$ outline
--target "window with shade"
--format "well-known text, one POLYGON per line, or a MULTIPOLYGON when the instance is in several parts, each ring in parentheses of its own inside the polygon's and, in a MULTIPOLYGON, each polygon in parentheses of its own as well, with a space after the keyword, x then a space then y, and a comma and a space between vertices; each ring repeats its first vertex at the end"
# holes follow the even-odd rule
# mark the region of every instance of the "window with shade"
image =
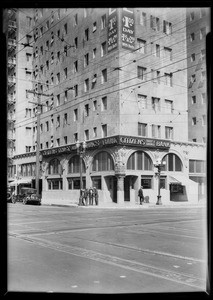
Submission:
POLYGON ((101 152, 97 154, 96 154, 93 161, 92 167, 92 171, 109 171, 114 170, 114 164, 112 159, 110 155, 106 152, 101 152))
POLYGON ((152 170, 153 168, 152 160, 151 159, 147 153, 140 151, 136 151, 138 152, 134 152, 129 158, 127 164, 127 169, 130 170, 152 170))
POLYGON ((59 160, 55 158, 56 159, 52 159, 49 163, 48 174, 52 175, 55 174, 59 174, 60 170, 60 164, 59 160))
MULTIPOLYGON (((80 171, 80 157, 77 155, 73 156, 69 161, 68 166, 68 171, 69 175, 71 173, 79 173, 80 171)), ((86 171, 86 169, 84 161, 82 159, 82 173, 85 173, 86 171)))
POLYGON ((182 163, 180 159, 176 154, 170 153, 165 156, 164 157, 162 161, 163 162, 165 162, 165 166, 162 167, 162 171, 177 171, 182 172, 183 168, 183 167, 182 163))

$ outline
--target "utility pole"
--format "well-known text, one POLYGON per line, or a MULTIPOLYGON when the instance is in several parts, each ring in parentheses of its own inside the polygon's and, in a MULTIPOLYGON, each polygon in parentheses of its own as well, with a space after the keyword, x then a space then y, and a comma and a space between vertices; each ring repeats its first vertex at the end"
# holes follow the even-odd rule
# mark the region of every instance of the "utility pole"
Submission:
MULTIPOLYGON (((27 90, 28 93, 33 93, 35 96, 35 93, 38 97, 37 98, 37 103, 33 103, 35 104, 38 106, 39 110, 37 108, 37 127, 36 148, 36 177, 35 184, 37 192, 37 196, 39 196, 39 187, 40 169, 40 162, 39 158, 40 154, 40 123, 41 107, 46 105, 41 104, 41 99, 40 97, 41 95, 50 97, 51 96, 47 94, 34 92, 33 90, 27 90)), ((34 102, 30 102, 32 103, 34 102)))

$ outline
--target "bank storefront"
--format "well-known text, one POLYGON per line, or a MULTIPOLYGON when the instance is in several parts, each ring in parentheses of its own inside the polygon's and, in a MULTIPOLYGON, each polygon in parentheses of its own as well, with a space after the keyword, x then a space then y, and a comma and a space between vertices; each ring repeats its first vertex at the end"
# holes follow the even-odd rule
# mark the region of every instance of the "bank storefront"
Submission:
MULTIPOLYGON (((82 158, 82 182, 84 188, 97 187, 99 194, 99 201, 100 205, 114 203, 121 205, 125 203, 134 204, 138 203, 138 189, 142 185, 144 189, 144 194, 150 203, 156 203, 158 192, 159 176, 155 166, 156 160, 164 163, 161 170, 160 183, 162 200, 163 204, 173 201, 186 201, 194 203, 198 202, 199 184, 189 178, 189 165, 190 153, 192 152, 194 157, 201 159, 205 158, 205 149, 203 145, 197 145, 190 143, 173 142, 166 140, 124 136, 120 135, 86 142, 86 150, 82 158)), ((42 203, 63 204, 77 204, 79 200, 80 178, 80 158, 77 153, 76 144, 41 151, 42 159, 42 178, 43 182, 42 203)))

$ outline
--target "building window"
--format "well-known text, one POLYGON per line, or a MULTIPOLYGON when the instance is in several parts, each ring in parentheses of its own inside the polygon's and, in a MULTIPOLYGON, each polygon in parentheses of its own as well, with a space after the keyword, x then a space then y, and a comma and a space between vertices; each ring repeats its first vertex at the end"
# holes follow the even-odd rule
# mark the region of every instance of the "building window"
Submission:
POLYGON ((147 20, 146 17, 146 13, 142 12, 140 15, 140 25, 145 26, 146 26, 147 21, 146 23, 147 20))
POLYGON ((201 39, 205 38, 206 34, 206 28, 205 27, 201 29, 200 32, 200 39, 201 39))
POLYGON ((195 126, 197 122, 196 117, 193 117, 192 120, 192 125, 195 126))
POLYGON ((64 78, 67 79, 67 68, 65 68, 64 71, 64 78))
POLYGON ((106 26, 106 14, 102 16, 101 19, 101 29, 104 29, 106 26))
POLYGON ((172 33, 172 23, 169 22, 164 20, 163 23, 163 32, 168 35, 171 35, 172 33))
POLYGON ((206 12, 205 8, 201 8, 200 11, 200 18, 204 17, 206 14, 206 12))
POLYGON ((103 69, 105 70, 102 70, 101 77, 101 82, 102 84, 106 82, 107 82, 107 69, 103 69))
POLYGON ((66 145, 67 144, 68 140, 67 136, 64 136, 64 144, 66 145))
POLYGON ((191 62, 194 62, 195 60, 195 53, 191 54, 191 62))
POLYGON ((105 124, 103 125, 102 126, 102 135, 103 139, 105 137, 107 137, 107 125, 105 124))
POLYGON ((206 103, 206 93, 202 93, 201 96, 202 104, 206 103))
POLYGON ((59 126, 60 128, 60 116, 57 116, 56 125, 56 130, 59 126))
POLYGON ((69 92, 65 91, 64 98, 64 102, 67 102, 68 100, 68 93, 69 92))
POLYGON ((92 171, 98 172, 101 171, 110 171, 114 170, 114 166, 113 161, 111 157, 107 152, 103 151, 95 155, 94 159, 93 160, 92 167, 92 171))
POLYGON ((84 108, 86 118, 87 117, 89 116, 89 104, 86 104, 84 108))
POLYGON ((96 48, 94 48, 93 51, 93 59, 95 59, 96 55, 96 48))
MULTIPOLYGON (((73 156, 69 161, 68 164, 68 174, 79 173, 80 171, 80 159, 78 155, 73 156)), ((82 161, 82 173, 85 173, 86 171, 85 164, 83 160, 82 161)))
POLYGON ((106 42, 105 42, 101 44, 101 56, 102 58, 105 54, 106 56, 106 51, 107 47, 106 46, 106 42))
POLYGON ((68 125, 67 124, 67 120, 68 120, 67 116, 68 116, 66 112, 64 115, 64 126, 68 125))
POLYGON ((102 107, 101 105, 102 111, 107 110, 107 97, 103 97, 102 100, 102 107))
POLYGON ((195 35, 196 34, 192 33, 190 35, 190 40, 191 42, 195 40, 195 35))
POLYGON ((97 109, 97 100, 94 100, 93 103, 93 111, 96 111, 97 109))
POLYGON ((74 64, 74 73, 77 73, 78 71, 78 61, 75 61, 74 64))
POLYGON ((165 108, 166 112, 171 113, 173 113, 173 102, 174 101, 165 99, 165 108))
POLYGON ((183 167, 182 163, 180 159, 176 154, 170 153, 165 156, 164 157, 162 161, 163 162, 165 162, 165 166, 163 168, 162 166, 162 171, 182 171, 183 167))
POLYGON ((77 142, 78 140, 78 133, 74 133, 74 142, 77 142))
POLYGON ((63 183, 62 179, 47 179, 48 185, 48 189, 51 190, 62 190, 63 188, 63 183))
POLYGON ((152 189, 152 177, 150 176, 141 176, 141 186, 143 186, 143 189, 152 189))
POLYGON ((205 173, 206 168, 206 164, 205 161, 199 160, 193 160, 189 159, 189 172, 192 173, 205 173))
POLYGON ((57 106, 61 105, 60 104, 60 94, 58 94, 56 98, 57 98, 56 105, 57 106))
POLYGON ((59 138, 57 139, 56 140, 56 146, 60 146, 60 138, 59 138))
POLYGON ((84 90, 85 92, 89 91, 89 79, 86 79, 84 82, 84 90))
POLYGON ((160 29, 160 22, 159 18, 155 17, 151 15, 150 18, 150 25, 151 29, 156 30, 154 31, 159 31, 160 29))
POLYGON ((49 130, 49 122, 47 121, 45 122, 46 128, 46 132, 50 131, 49 130))
POLYGON ((172 73, 164 73, 165 81, 165 85, 172 87, 173 83, 173 79, 172 81, 173 77, 172 73))
POLYGON ((194 11, 192 12, 190 12, 190 21, 193 21, 195 17, 194 11))
POLYGON ((201 59, 202 61, 205 60, 205 55, 206 57, 205 50, 206 49, 202 49, 201 52, 201 59))
POLYGON ((88 41, 89 39, 89 31, 88 27, 85 31, 85 41, 88 41))
POLYGON ((78 47, 78 39, 77 36, 74 40, 74 45, 76 50, 78 47))
POLYGON ((92 81, 92 90, 95 86, 97 81, 97 74, 94 74, 92 81))
POLYGON ((138 46, 137 52, 144 54, 146 53, 146 41, 141 39, 137 39, 137 48, 138 46))
POLYGON ((93 130, 93 137, 96 138, 97 136, 97 127, 94 127, 93 130))
POLYGON ((66 36, 68 31, 67 28, 67 24, 68 23, 64 24, 64 33, 66 36))
POLYGON ((201 78, 202 82, 204 80, 206 80, 206 71, 202 71, 201 74, 201 78))
POLYGON ((75 14, 74 17, 74 26, 77 26, 78 24, 78 14, 75 14))
POLYGON ((161 126, 160 125, 156 125, 152 124, 152 137, 155 138, 160 138, 161 136, 161 126))
POLYGON ((97 22, 94 22, 93 25, 93 31, 94 33, 97 29, 97 22))
POLYGON ((151 98, 151 102, 152 108, 156 111, 160 111, 160 98, 154 97, 151 98))
POLYGON ((138 94, 138 103, 140 108, 143 109, 147 109, 147 96, 146 95, 138 94))
POLYGON ((74 97, 77 97, 78 95, 78 85, 74 85, 74 97))
POLYGON ((138 123, 138 136, 141 136, 146 137, 147 135, 147 124, 143 123, 138 123))
POLYGON ((84 136, 85 140, 89 140, 89 130, 85 130, 84 132, 84 136))
POLYGON ((56 78, 56 84, 59 84, 60 82, 60 73, 57 73, 56 78))
POLYGON ((144 81, 146 80, 146 68, 138 66, 137 69, 137 75, 138 79, 142 79, 140 80, 144 81))
POLYGON ((57 54, 57 62, 60 62, 60 51, 58 51, 57 54))
POLYGON ((49 144, 50 143, 46 142, 46 148, 49 148, 49 144))
POLYGON ((165 58, 170 60, 171 62, 172 58, 172 49, 167 47, 164 47, 164 56, 165 58))
POLYGON ((202 115, 202 126, 205 126, 206 124, 206 115, 202 115))
POLYGON ((130 170, 152 170, 153 168, 153 166, 151 158, 150 159, 149 155, 142 151, 136 151, 130 156, 127 162, 127 169, 130 170))
POLYGON ((54 158, 56 159, 52 159, 49 163, 48 168, 48 174, 50 175, 59 174, 59 172, 60 166, 59 168, 60 163, 58 159, 54 158))
POLYGON ((165 126, 165 139, 173 139, 173 127, 171 127, 165 126))
POLYGON ((78 109, 74 109, 74 121, 78 121, 78 109))
POLYGON ((89 54, 88 52, 85 56, 84 54, 84 67, 87 67, 89 64, 89 54))
POLYGON ((196 96, 194 96, 196 95, 192 96, 191 100, 192 98, 192 104, 195 104, 196 102, 196 96))

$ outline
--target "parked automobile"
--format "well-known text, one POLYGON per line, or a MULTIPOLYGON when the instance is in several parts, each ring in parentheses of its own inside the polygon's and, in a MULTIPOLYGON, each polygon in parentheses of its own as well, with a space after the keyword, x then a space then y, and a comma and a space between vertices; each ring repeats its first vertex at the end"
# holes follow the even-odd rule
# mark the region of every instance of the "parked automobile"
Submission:
POLYGON ((11 187, 7 187, 7 202, 11 203, 15 203, 15 200, 14 195, 11 189, 11 187))
POLYGON ((24 196, 23 197, 23 204, 28 204, 28 203, 32 204, 36 204, 41 205, 41 197, 37 196, 37 192, 36 189, 32 188, 22 188, 21 191, 24 196))

